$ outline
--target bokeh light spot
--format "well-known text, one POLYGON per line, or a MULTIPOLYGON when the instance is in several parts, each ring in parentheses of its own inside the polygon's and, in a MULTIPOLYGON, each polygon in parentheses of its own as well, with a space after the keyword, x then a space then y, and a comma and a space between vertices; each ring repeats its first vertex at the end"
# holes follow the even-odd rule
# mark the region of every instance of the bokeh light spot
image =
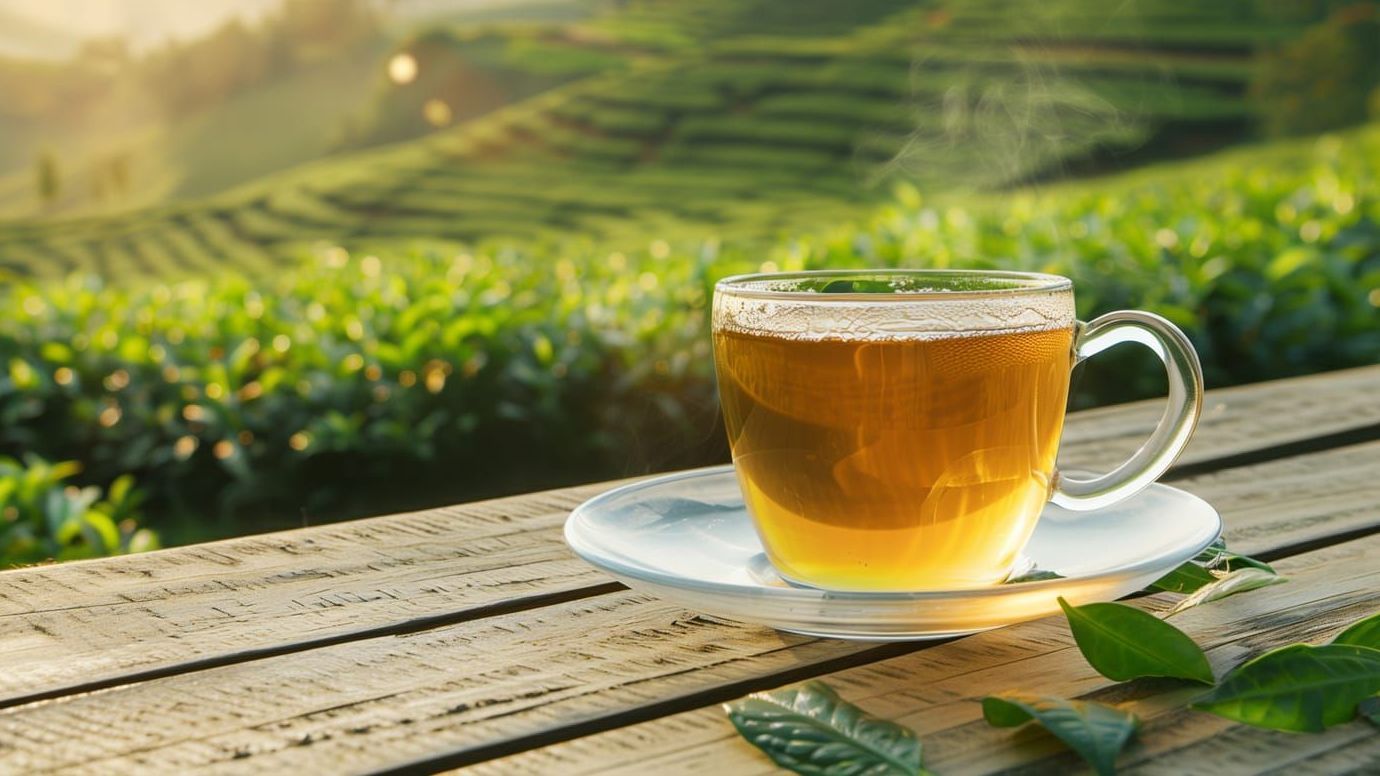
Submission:
POLYGON ((439 99, 433 98, 426 101, 423 106, 423 116, 428 123, 435 127, 443 127, 449 125, 454 117, 450 105, 439 99))
POLYGON ((188 435, 179 438, 175 443, 173 447, 174 453, 177 458, 184 460, 192 455, 198 447, 199 441, 193 436, 188 435))
POLYGON ((413 82, 418 74, 418 64, 416 58, 411 54, 404 51, 393 56, 388 63, 388 77, 396 84, 403 85, 413 82))

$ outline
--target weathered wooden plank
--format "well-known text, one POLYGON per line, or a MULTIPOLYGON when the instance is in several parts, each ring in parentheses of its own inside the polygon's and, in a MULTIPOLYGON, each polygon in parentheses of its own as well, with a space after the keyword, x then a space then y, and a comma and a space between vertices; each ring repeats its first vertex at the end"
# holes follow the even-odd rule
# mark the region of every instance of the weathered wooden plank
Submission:
MULTIPOLYGON (((365 769, 430 757, 439 751, 474 757, 549 735, 664 715, 710 703, 767 682, 779 682, 911 649, 798 637, 700 616, 636 593, 621 592, 433 629, 400 637, 375 638, 155 679, 0 711, 0 771, 66 767, 113 772, 143 769, 178 771, 207 765, 252 771, 365 769), (91 732, 55 737, 47 731, 91 732)), ((1380 523, 1374 507, 1380 494, 1373 467, 1345 465, 1360 458, 1352 448, 1309 456, 1221 473, 1197 490, 1221 505, 1232 532, 1268 522, 1287 544, 1344 526, 1380 523), (1288 500, 1300 482, 1349 496, 1326 501, 1321 509, 1288 500), (1275 499, 1261 498, 1255 490, 1274 491, 1275 499)), ((1049 624, 1035 624, 991 651, 1041 653, 1055 642, 1049 624)), ((942 660, 935 664, 966 671, 962 663, 942 660)), ((1269 535, 1259 534, 1254 545, 1268 548, 1269 535)), ((1338 591, 1346 590, 1346 573, 1338 573, 1338 591)))
POLYGON ((1191 770, 1220 774, 1236 772, 1256 773, 1323 774, 1359 773, 1380 771, 1380 736, 1372 725, 1362 721, 1333 728, 1316 735, 1280 733, 1232 723, 1223 719, 1174 706, 1164 709, 1169 697, 1139 699, 1131 705, 1147 718, 1140 744, 1128 753, 1124 761, 1128 773, 1182 774, 1191 770))
MULTIPOLYGON (((1147 721, 1139 737, 1122 761, 1156 773, 1251 773, 1305 764, 1319 772, 1343 772, 1374 759, 1380 750, 1374 729, 1361 722, 1338 727, 1320 736, 1288 735, 1241 726, 1211 715, 1181 709, 1184 702, 1203 690, 1168 680, 1119 685, 1095 674, 1076 649, 1061 617, 1054 617, 981 634, 825 677, 842 695, 868 710, 915 729, 925 746, 927 766, 945 776, 1029 769, 1041 773, 1082 772, 1081 762, 1051 737, 1031 728, 1015 732, 990 727, 981 720, 980 698, 1009 691, 1090 699, 1126 705, 1147 721)), ((1372 536, 1283 560, 1276 565, 1291 579, 1287 584, 1243 594, 1177 615, 1174 622, 1204 646, 1218 676, 1250 656, 1291 642, 1324 642, 1350 622, 1380 610, 1380 536, 1372 536)), ((564 774, 744 774, 776 772, 769 761, 737 736, 719 708, 709 707, 478 764, 464 771, 477 774, 559 773, 564 774)), ((1143 609, 1162 610, 1178 597, 1165 594, 1134 602, 1143 609)))
POLYGON ((274 658, 242 663, 13 708, 0 712, 0 736, 10 747, 0 751, 0 771, 27 772, 60 766, 111 772, 141 769, 170 772, 242 762, 246 771, 332 772, 344 766, 365 769, 424 756, 436 746, 472 744, 558 725, 601 709, 635 707, 657 702, 663 694, 692 692, 706 685, 736 681, 865 649, 865 645, 820 641, 725 625, 629 591, 398 637, 365 640, 274 658), (57 730, 71 731, 60 741, 50 737, 57 730))
POLYGON ((1253 465, 1233 468, 1176 481, 1174 485, 1204 497, 1222 513, 1225 524, 1224 535, 1233 549, 1248 554, 1270 555, 1343 536, 1362 534, 1380 530, 1380 443, 1370 442, 1253 465))
POLYGON ((194 661, 231 657, 286 644, 341 637, 439 615, 461 619, 471 613, 543 595, 609 585, 609 579, 569 556, 559 531, 571 507, 607 487, 598 485, 181 548, 115 559, 26 569, 0 574, 0 653, 5 655, 6 670, 0 673, 0 705, 37 692, 194 661))
MULTIPOLYGON (((373 635, 388 629, 425 625, 427 617, 455 621, 486 615, 493 608, 539 605, 551 599, 597 593, 608 588, 610 580, 569 555, 560 538, 560 526, 571 506, 611 485, 606 483, 443 509, 237 539, 123 558, 0 572, 0 647, 8 670, 0 674, 0 707, 33 696, 136 679, 142 676, 373 635)), ((1374 395, 1380 367, 1223 390, 1209 394, 1206 419, 1186 458, 1199 462, 1336 430, 1339 416, 1363 425, 1380 411, 1374 395)), ((1141 440, 1160 405, 1153 403, 1074 414, 1066 435, 1069 461, 1099 468, 1141 440)), ((1254 528, 1263 537, 1322 535, 1363 519, 1333 511, 1323 523, 1307 523, 1305 513, 1319 505, 1310 499, 1254 528)), ((1250 483, 1241 483, 1232 498, 1250 498, 1250 483)), ((1306 471, 1295 481, 1298 489, 1310 488, 1306 471)))
MULTIPOLYGON (((1380 365, 1211 391, 1205 397, 1202 416, 1195 438, 1178 462, 1180 468, 1194 468, 1217 459, 1308 442, 1313 439, 1362 431, 1359 438, 1346 439, 1347 443, 1380 437, 1380 365)), ((1066 427, 1060 461, 1062 466, 1105 470, 1109 464, 1123 460, 1145 440, 1157 422, 1165 404, 1160 399, 1077 412, 1078 423, 1066 427)))
POLYGON ((1307 736, 1274 733, 1238 726, 1213 738, 1196 740, 1170 757, 1148 760, 1133 759, 1123 773, 1180 776, 1193 768, 1205 773, 1223 774, 1251 772, 1273 776, 1315 776, 1348 774, 1354 776, 1380 773, 1380 737, 1372 726, 1356 723, 1307 736))

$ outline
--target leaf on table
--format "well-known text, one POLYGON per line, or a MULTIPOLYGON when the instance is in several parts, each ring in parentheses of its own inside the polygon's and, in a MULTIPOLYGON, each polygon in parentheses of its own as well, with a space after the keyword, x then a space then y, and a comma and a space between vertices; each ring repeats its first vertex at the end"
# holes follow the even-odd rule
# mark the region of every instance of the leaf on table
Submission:
POLYGON ((1203 558, 1210 552, 1215 556, 1203 562, 1209 569, 1222 572, 1229 572, 1244 568, 1255 568, 1272 573, 1276 573, 1272 566, 1265 562, 1227 550, 1224 540, 1218 539, 1198 557, 1203 558))
POLYGON ((1052 571, 1034 568, 1023 574, 1013 577, 1007 579, 1003 584, 1016 584, 1065 578, 1064 576, 1052 571))
POLYGON ((1151 590, 1184 593, 1193 593, 1203 586, 1209 584, 1239 569, 1254 568, 1273 574, 1274 570, 1268 563, 1227 550, 1224 540, 1219 538, 1191 560, 1183 564, 1150 586, 1151 590))
POLYGON ((1352 624, 1334 638, 1332 644, 1345 644, 1380 649, 1380 612, 1352 624))
POLYGON ((1171 616, 1193 607, 1214 601, 1239 593, 1286 582, 1287 578, 1253 567, 1245 567, 1232 572, 1224 577, 1201 587, 1192 594, 1179 601, 1165 616, 1171 616))
POLYGON ((1296 644, 1271 651, 1233 669, 1215 689, 1194 701, 1191 707, 1250 725, 1284 731, 1315 732, 1355 718, 1360 702, 1380 691, 1380 650, 1346 644, 1316 646, 1296 644))
POLYGON ((1181 593, 1191 593, 1220 579, 1203 566, 1193 561, 1189 561, 1181 565, 1163 577, 1150 585, 1151 590, 1181 593))
POLYGON ((1192 639, 1172 625, 1148 613, 1130 606, 1114 603, 1096 603, 1073 607, 1061 596, 1058 601, 1065 614, 1078 647, 1090 665, 1105 677, 1119 681, 1155 676, 1187 679, 1212 685, 1214 679, 1211 667, 1204 653, 1192 639))
POLYGON ((874 717, 841 698, 826 684, 814 681, 798 686, 756 694, 723 705, 737 731, 749 742, 764 752, 778 765, 802 775, 862 774, 881 776, 926 774, 921 765, 922 747, 912 731, 895 723, 874 717))
POLYGON ((1364 717, 1376 726, 1380 726, 1380 696, 1374 696, 1361 701, 1357 709, 1359 716, 1364 717))
POLYGON ((1115 762, 1118 755, 1137 730, 1139 723, 1134 714, 1117 708, 1094 702, 1075 701, 1058 698, 1015 695, 985 697, 982 703, 985 720, 995 727, 1015 727, 1034 720, 1080 755, 1101 774, 1115 773, 1115 762))

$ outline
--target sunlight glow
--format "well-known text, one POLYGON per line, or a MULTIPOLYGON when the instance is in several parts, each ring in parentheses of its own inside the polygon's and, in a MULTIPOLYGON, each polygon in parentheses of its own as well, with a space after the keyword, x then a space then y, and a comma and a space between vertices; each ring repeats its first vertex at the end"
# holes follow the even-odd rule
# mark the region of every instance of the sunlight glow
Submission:
POLYGON ((409 53, 404 52, 394 55, 388 62, 388 76, 395 84, 404 85, 412 82, 416 79, 418 72, 418 64, 414 56, 409 53))

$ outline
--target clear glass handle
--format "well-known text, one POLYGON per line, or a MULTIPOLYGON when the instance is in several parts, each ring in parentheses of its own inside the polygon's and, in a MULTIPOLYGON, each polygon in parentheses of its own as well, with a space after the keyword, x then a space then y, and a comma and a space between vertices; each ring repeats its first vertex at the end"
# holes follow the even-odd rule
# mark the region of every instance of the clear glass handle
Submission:
POLYGON ((1154 432, 1131 458, 1112 471, 1089 479, 1077 479, 1056 473, 1052 501, 1055 505, 1077 511, 1088 511, 1108 506, 1136 494, 1161 476, 1180 455, 1197 425, 1202 405, 1203 381, 1199 359, 1189 340, 1179 328, 1161 316, 1141 311, 1117 311, 1099 317, 1087 324, 1081 324, 1074 343, 1074 357, 1078 363, 1124 341, 1143 344, 1157 354, 1164 364, 1168 378, 1167 406, 1154 432))

